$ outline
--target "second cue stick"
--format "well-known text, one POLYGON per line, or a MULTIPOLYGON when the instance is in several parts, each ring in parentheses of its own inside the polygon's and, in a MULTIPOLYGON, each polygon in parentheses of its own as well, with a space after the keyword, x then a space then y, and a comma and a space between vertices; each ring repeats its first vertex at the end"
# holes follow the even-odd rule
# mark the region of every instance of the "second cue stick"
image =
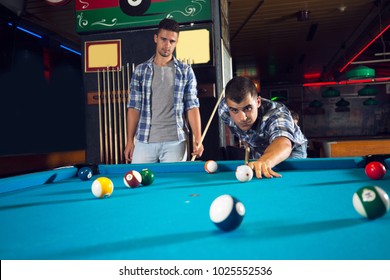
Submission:
POLYGON ((102 114, 101 97, 100 78, 100 71, 98 68, 97 74, 98 92, 98 108, 99 126, 99 142, 100 146, 99 150, 100 156, 100 163, 103 163, 103 138, 102 119, 102 114))
POLYGON ((115 164, 118 164, 118 154, 117 131, 117 109, 116 111, 117 103, 117 90, 115 87, 115 74, 116 72, 114 68, 112 68, 112 89, 113 87, 112 94, 113 98, 112 102, 113 106, 113 117, 114 137, 114 160, 115 164))
POLYGON ((123 148, 122 129, 123 128, 122 123, 123 118, 122 111, 122 90, 120 87, 120 71, 124 72, 123 71, 123 65, 119 71, 119 67, 117 67, 117 71, 118 81, 117 88, 118 96, 117 94, 118 110, 118 116, 119 144, 119 162, 122 163, 123 163, 123 148))
POLYGON ((250 150, 249 146, 247 142, 245 142, 245 165, 248 165, 249 161, 249 156, 250 150))
MULTIPOLYGON (((216 111, 220 102, 221 102, 222 98, 224 95, 224 91, 223 89, 217 101, 216 105, 215 105, 210 117, 208 121, 201 137, 201 139, 199 143, 198 142, 198 147, 202 144, 209 127, 216 111)), ((194 161, 196 157, 196 155, 193 155, 191 159, 191 161, 194 161)))
POLYGON ((105 155, 105 161, 104 161, 107 165, 109 156, 108 151, 108 136, 107 117, 107 97, 106 78, 106 74, 105 69, 102 70, 103 76, 103 93, 104 117, 104 131, 105 155))
POLYGON ((109 147, 110 151, 109 156, 109 163, 112 164, 113 162, 113 148, 112 143, 113 145, 112 134, 112 129, 111 110, 111 95, 110 74, 110 70, 108 66, 107 69, 107 80, 108 96, 107 100, 108 106, 108 122, 109 140, 109 147))

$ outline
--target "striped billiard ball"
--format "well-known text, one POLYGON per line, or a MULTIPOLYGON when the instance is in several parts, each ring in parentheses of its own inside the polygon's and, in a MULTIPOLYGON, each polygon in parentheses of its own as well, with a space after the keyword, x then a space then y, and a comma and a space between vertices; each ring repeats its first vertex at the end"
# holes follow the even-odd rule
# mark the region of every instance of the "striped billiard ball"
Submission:
POLYGON ((389 197, 387 193, 381 188, 377 186, 365 186, 356 191, 353 196, 353 205, 356 211, 362 216, 369 219, 375 219, 380 217, 386 214, 389 209, 390 202, 389 201, 389 197))
POLYGON ((91 179, 93 175, 92 169, 88 167, 81 167, 78 171, 78 173, 77 174, 79 179, 83 181, 86 181, 91 179))
POLYGON ((135 170, 130 170, 132 171, 127 172, 123 178, 125 186, 129 188, 134 188, 139 186, 140 185, 142 181, 142 177, 140 173, 139 172, 135 170))
POLYGON ((112 195, 114 189, 114 185, 112 181, 109 178, 105 177, 99 177, 93 181, 91 188, 91 190, 94 196, 98 198, 103 198, 111 196, 111 193, 112 195))
POLYGON ((212 203, 209 210, 209 215, 211 220, 220 230, 225 231, 231 231, 239 227, 243 220, 245 213, 245 208, 242 202, 236 198, 228 194, 224 194, 216 198, 212 203))

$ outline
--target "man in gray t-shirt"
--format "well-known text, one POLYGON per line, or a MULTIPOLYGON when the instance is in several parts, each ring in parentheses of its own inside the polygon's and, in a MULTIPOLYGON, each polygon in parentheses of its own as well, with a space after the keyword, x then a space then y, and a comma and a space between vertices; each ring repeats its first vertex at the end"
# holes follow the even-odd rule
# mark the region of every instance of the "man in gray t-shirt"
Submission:
POLYGON ((160 22, 157 34, 153 35, 156 45, 156 53, 147 61, 138 65, 135 69, 131 79, 127 118, 127 133, 128 137, 124 153, 126 160, 136 163, 168 162, 183 161, 187 159, 187 151, 188 131, 186 119, 190 126, 194 139, 192 155, 199 157, 203 154, 203 146, 201 142, 201 122, 196 88, 197 84, 195 74, 190 66, 177 60, 173 55, 179 35, 179 25, 173 19, 164 19, 160 22))

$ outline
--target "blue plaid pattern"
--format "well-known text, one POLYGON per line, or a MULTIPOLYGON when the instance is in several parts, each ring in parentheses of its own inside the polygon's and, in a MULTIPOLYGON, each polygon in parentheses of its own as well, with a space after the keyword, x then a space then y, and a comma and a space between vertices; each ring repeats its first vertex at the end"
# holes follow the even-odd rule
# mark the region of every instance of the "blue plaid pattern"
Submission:
POLYGON ((289 110, 285 105, 262 98, 261 101, 262 102, 258 112, 258 118, 250 130, 245 132, 238 128, 230 117, 229 110, 224 97, 218 107, 218 109, 221 120, 227 125, 233 134, 243 141, 247 142, 251 149, 251 155, 252 159, 258 159, 273 140, 278 137, 283 136, 289 139, 293 144, 293 149, 290 158, 307 158, 307 139, 300 130, 299 126, 295 125, 289 110))
MULTIPOLYGON (((130 95, 127 108, 132 108, 140 111, 140 119, 135 136, 137 140, 144 143, 148 143, 151 124, 151 98, 152 90, 153 64, 154 56, 147 61, 141 64, 137 65, 131 78, 130 91, 130 95)), ((183 116, 185 112, 193 108, 199 108, 199 100, 197 96, 197 83, 195 75, 191 67, 187 64, 180 62, 174 57, 174 63, 176 71, 174 86, 174 108, 177 125, 178 138, 180 142, 185 141, 188 130, 183 116)))

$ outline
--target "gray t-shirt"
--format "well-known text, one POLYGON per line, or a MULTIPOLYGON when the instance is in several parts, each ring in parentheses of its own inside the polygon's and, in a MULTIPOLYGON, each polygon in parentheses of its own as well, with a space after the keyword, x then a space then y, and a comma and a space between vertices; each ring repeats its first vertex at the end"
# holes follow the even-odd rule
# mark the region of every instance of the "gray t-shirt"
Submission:
POLYGON ((173 61, 172 61, 166 66, 161 67, 153 63, 153 71, 154 69, 152 84, 151 111, 152 111, 151 120, 151 128, 149 142, 157 142, 178 141, 176 118, 174 114, 174 91, 175 69, 173 61))

